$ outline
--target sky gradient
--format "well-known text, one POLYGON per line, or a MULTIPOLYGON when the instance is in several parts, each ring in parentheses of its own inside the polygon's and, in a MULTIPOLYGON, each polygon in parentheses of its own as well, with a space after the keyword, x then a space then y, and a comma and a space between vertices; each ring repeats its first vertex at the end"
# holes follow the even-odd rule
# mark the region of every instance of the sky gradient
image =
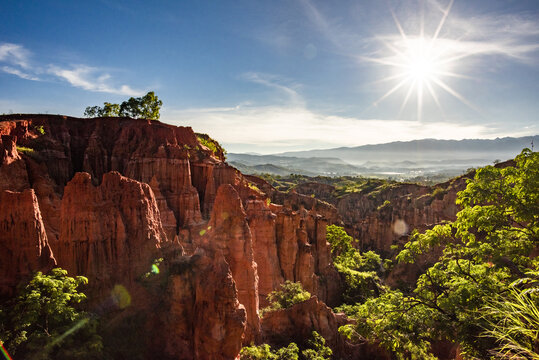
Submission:
POLYGON ((501 0, 325 1, 293 0, 257 1, 247 0, 225 1, 22 1, 6 0, 0 7, 0 113, 48 113, 82 116, 85 106, 116 102, 154 90, 163 102, 161 121, 177 125, 192 126, 195 131, 207 133, 222 143, 229 152, 277 153, 284 151, 359 145, 426 138, 453 139, 537 135, 539 119, 539 2, 535 0, 501 0))

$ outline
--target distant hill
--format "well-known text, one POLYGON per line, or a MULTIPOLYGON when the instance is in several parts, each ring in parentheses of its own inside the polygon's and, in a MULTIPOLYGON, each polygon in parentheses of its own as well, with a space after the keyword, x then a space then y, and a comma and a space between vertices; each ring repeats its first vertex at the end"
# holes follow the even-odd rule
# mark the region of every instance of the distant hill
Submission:
POLYGON ((427 139, 402 142, 393 142, 383 144, 289 152, 270 155, 238 154, 239 153, 228 154, 228 161, 246 174, 268 173, 278 175, 285 175, 293 173, 311 176, 322 175, 336 176, 349 175, 358 175, 396 178, 401 180, 428 177, 435 177, 439 179, 446 179, 461 174, 468 168, 488 165, 497 160, 502 161, 513 158, 521 152, 523 148, 530 147, 534 136, 516 138, 507 137, 488 140, 483 139, 445 140, 427 139))
POLYGON ((524 148, 531 147, 533 136, 514 138, 510 137, 491 139, 440 140, 432 139, 426 139, 403 142, 396 142, 374 145, 367 145, 355 147, 344 147, 321 150, 287 152, 275 155, 283 156, 304 157, 335 157, 354 165, 363 165, 368 162, 398 162, 409 161, 421 164, 425 162, 447 160, 466 160, 471 159, 485 161, 489 163, 497 159, 504 160, 515 157, 524 148))
POLYGON ((338 158, 324 157, 307 157, 309 158, 298 157, 267 155, 258 155, 230 153, 227 156, 228 162, 246 174, 267 173, 278 175, 288 175, 292 173, 310 176, 323 175, 354 175, 360 173, 366 169, 352 165, 338 158))

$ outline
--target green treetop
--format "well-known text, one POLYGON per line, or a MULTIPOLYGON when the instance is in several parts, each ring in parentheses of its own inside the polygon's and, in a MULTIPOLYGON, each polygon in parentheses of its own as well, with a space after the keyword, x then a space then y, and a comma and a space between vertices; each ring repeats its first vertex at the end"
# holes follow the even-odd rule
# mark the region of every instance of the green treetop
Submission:
POLYGON ((155 120, 159 119, 160 115, 159 111, 162 105, 162 101, 158 99, 158 98, 152 90, 142 97, 132 97, 120 104, 116 104, 105 102, 103 107, 95 106, 90 106, 85 109, 84 116, 87 117, 115 117, 119 116, 124 117, 139 118, 155 120))

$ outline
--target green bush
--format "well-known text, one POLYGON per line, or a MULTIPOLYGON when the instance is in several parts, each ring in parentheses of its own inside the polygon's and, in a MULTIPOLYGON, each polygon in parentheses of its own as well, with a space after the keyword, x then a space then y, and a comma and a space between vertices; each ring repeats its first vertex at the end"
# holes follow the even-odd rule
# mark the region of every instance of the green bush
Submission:
POLYGON ((294 282, 287 280, 285 283, 280 285, 280 290, 273 291, 269 294, 267 298, 270 303, 268 307, 260 310, 261 316, 265 313, 276 310, 289 308, 295 304, 308 300, 311 296, 311 295, 308 291, 304 290, 300 282, 294 282))
POLYGON ((302 356, 307 360, 329 360, 333 353, 331 348, 327 347, 325 339, 319 334, 314 330, 312 333, 312 339, 307 342, 310 348, 302 351, 302 356))
POLYGON ((275 351, 274 352, 268 344, 264 344, 257 346, 250 346, 242 348, 240 354, 240 360, 298 360, 299 350, 298 346, 294 343, 290 343, 287 347, 283 347, 275 351))

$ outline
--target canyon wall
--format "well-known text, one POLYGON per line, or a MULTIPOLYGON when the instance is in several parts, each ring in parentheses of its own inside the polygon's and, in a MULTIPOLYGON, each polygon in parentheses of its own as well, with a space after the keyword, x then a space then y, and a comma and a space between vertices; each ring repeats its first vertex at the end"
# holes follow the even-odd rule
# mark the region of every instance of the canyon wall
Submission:
POLYGON ((27 280, 33 271, 46 271, 55 266, 66 268, 71 276, 83 275, 88 277, 89 309, 104 315, 123 313, 125 317, 142 312, 152 315, 145 317, 145 329, 163 334, 157 339, 146 339, 148 350, 165 358, 184 359, 231 359, 237 355, 241 346, 262 339, 258 310, 267 304, 266 296, 286 280, 301 281, 306 289, 328 304, 337 304, 340 296, 340 279, 332 265, 324 230, 327 224, 339 222, 336 208, 296 194, 288 196, 263 189, 224 162, 223 153, 215 153, 201 144, 191 128, 171 126, 155 121, 114 118, 79 119, 62 116, 36 115, 10 115, 0 117, 0 227, 0 245, 3 255, 0 273, 2 295, 9 296, 18 282, 27 280))
MULTIPOLYGON (((286 339, 307 338, 312 330, 319 331, 341 354, 355 354, 353 358, 388 358, 374 345, 352 347, 336 334, 337 327, 349 321, 327 308, 341 303, 342 280, 332 264, 325 228, 330 224, 341 224, 358 240, 362 251, 373 249, 387 256, 392 254, 392 245, 404 243, 413 229, 423 230, 446 220, 454 220, 458 209, 455 202, 457 192, 466 186, 464 177, 439 185, 438 189, 412 184, 393 184, 371 193, 358 193, 335 197, 333 186, 313 183, 300 185, 288 193, 279 192, 261 178, 244 175, 226 163, 222 152, 215 153, 203 145, 191 128, 173 126, 154 121, 119 118, 82 119, 47 115, 10 115, 0 117, 0 249, 3 255, 0 265, 0 296, 11 296, 17 283, 28 279, 34 271, 46 271, 56 266, 67 269, 70 276, 83 275, 89 278, 87 308, 106 319, 123 319, 144 314, 141 326, 145 332, 159 334, 141 339, 148 353, 166 359, 234 359, 243 345, 265 341, 282 344, 286 339), (298 281, 315 297, 290 309, 271 313, 260 319, 259 310, 268 305, 266 296, 286 280, 298 281)), ((414 269, 395 267, 388 282, 410 279, 414 269)))

